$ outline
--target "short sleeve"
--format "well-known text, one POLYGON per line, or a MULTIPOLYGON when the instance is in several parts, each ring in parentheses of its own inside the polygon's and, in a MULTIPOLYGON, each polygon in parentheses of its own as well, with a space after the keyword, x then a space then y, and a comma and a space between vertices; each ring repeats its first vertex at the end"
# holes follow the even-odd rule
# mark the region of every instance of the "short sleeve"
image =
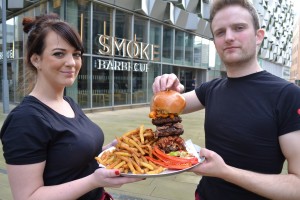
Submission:
POLYGON ((279 123, 279 135, 281 135, 295 131, 300 130, 300 88, 294 84, 290 84, 285 87, 280 95, 277 105, 276 109, 279 123))
POLYGON ((7 164, 12 164, 16 165, 37 163, 46 160, 47 153, 46 155, 48 145, 51 140, 49 132, 49 126, 47 122, 42 114, 29 112, 19 110, 10 114, 5 121, 1 130, 1 138, 3 147, 4 157, 7 164))
POLYGON ((197 96, 200 102, 204 107, 206 102, 205 100, 206 98, 206 93, 208 88, 210 84, 210 82, 204 82, 206 83, 202 83, 199 87, 198 86, 195 90, 197 96))

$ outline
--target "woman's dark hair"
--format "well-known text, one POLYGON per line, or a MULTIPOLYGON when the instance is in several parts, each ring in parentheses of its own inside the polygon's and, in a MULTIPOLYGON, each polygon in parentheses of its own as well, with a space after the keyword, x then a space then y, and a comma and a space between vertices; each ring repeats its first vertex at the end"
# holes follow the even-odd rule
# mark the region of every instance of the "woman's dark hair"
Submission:
POLYGON ((260 24, 258 15, 256 10, 253 4, 248 0, 214 0, 212 3, 210 11, 210 22, 212 22, 217 12, 224 8, 229 6, 236 5, 240 6, 248 11, 252 17, 252 19, 255 30, 257 30, 260 28, 260 24))
POLYGON ((29 84, 26 90, 26 93, 30 92, 34 86, 36 77, 37 71, 36 67, 32 64, 30 59, 33 54, 41 55, 45 48, 45 40, 47 35, 50 31, 54 31, 57 34, 77 50, 79 50, 83 55, 84 49, 79 33, 74 29, 67 23, 61 20, 57 14, 51 13, 52 14, 47 14, 35 17, 35 18, 24 17, 22 22, 23 26, 23 31, 28 34, 28 38, 26 44, 26 61, 25 61, 27 69, 28 74, 26 74, 26 79, 25 84, 29 84))

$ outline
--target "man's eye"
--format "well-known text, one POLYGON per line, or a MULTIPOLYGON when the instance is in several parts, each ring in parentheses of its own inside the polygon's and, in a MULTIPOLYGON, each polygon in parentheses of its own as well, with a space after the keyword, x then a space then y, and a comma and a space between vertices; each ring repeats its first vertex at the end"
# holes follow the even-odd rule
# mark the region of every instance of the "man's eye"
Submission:
POLYGON ((224 33, 224 31, 219 31, 215 33, 215 36, 218 37, 222 36, 224 33))
POLYGON ((236 31, 240 31, 244 30, 244 26, 238 26, 234 29, 236 29, 236 31))

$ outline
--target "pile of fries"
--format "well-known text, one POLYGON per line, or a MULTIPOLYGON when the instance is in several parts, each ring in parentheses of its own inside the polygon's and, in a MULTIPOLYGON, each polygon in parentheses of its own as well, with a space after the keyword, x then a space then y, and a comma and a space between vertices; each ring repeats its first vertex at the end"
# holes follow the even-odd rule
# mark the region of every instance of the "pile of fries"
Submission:
POLYGON ((104 152, 100 157, 95 158, 99 163, 103 165, 108 169, 119 169, 122 173, 126 173, 130 172, 134 174, 158 174, 167 169, 162 166, 155 164, 145 157, 152 157, 153 147, 157 140, 154 136, 152 129, 145 129, 143 124, 139 128, 130 131, 117 138, 118 142, 115 149, 108 151, 104 152))

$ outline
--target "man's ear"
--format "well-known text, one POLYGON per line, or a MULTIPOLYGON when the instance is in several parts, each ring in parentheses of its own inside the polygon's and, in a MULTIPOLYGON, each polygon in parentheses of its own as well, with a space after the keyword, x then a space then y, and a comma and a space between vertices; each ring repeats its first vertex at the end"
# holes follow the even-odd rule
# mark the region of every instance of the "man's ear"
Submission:
POLYGON ((256 32, 256 45, 259 46, 260 46, 262 42, 264 39, 265 34, 265 30, 263 29, 258 29, 256 32))
POLYGON ((30 60, 33 66, 34 65, 38 70, 39 66, 40 56, 36 54, 33 54, 30 59, 30 60))

